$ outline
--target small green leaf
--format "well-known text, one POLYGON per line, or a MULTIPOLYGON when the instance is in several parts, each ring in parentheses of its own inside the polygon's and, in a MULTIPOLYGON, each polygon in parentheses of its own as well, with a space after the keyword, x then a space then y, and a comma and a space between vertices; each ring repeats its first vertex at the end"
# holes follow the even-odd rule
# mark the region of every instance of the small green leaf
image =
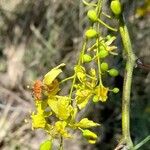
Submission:
POLYGON ((40 146, 40 150, 52 150, 52 140, 47 140, 43 142, 40 146))

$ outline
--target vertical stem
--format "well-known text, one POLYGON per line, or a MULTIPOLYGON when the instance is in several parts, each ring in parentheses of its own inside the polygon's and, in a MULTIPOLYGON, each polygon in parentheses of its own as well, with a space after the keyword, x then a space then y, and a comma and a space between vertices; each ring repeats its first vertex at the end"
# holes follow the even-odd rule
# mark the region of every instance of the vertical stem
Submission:
POLYGON ((103 0, 98 0, 97 7, 97 14, 99 18, 101 14, 101 13, 103 0))
POLYGON ((63 137, 61 137, 60 140, 60 144, 58 150, 63 150, 63 137))
POLYGON ((129 149, 133 147, 133 144, 130 135, 130 99, 131 87, 133 71, 135 63, 135 60, 136 58, 133 52, 132 47, 128 30, 126 25, 124 21, 122 21, 119 28, 123 44, 125 53, 127 57, 126 64, 126 66, 124 76, 123 94, 122 101, 122 135, 123 137, 122 142, 126 145, 127 145, 129 149))
MULTIPOLYGON (((97 10, 96 8, 97 13, 97 17, 98 15, 99 19, 102 11, 102 6, 103 0, 99 0, 97 4, 97 10)), ((97 58, 98 68, 98 73, 99 81, 99 85, 102 85, 101 73, 101 69, 100 64, 101 62, 99 57, 97 58)), ((99 47, 100 43, 99 40, 99 36, 98 34, 97 41, 98 46, 97 51, 97 56, 99 56, 98 54, 99 52, 99 47)), ((97 32, 100 33, 100 24, 97 22, 96 24, 97 32)))
MULTIPOLYGON (((82 46, 82 51, 81 49, 80 54, 77 65, 80 65, 82 57, 86 49, 86 39, 85 39, 82 46)), ((70 91, 69 97, 71 98, 72 97, 72 93, 74 88, 74 85, 76 81, 77 73, 75 72, 72 84, 70 91)))

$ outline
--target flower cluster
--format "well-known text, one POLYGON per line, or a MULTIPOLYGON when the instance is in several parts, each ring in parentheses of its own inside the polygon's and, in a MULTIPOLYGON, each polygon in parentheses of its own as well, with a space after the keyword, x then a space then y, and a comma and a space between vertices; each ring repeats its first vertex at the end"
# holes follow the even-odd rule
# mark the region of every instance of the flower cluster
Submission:
MULTIPOLYGON (((50 71, 44 76, 43 81, 41 81, 42 85, 40 87, 42 92, 40 98, 36 97, 37 94, 35 90, 34 93, 36 109, 36 112, 32 112, 31 116, 32 120, 32 128, 35 129, 39 129, 39 128, 44 130, 49 134, 50 138, 51 139, 62 138, 71 138, 72 136, 70 132, 69 134, 69 129, 77 130, 77 129, 81 131, 83 135, 89 142, 89 143, 93 144, 95 143, 97 139, 97 135, 88 129, 92 127, 99 126, 99 124, 92 121, 87 118, 84 118, 79 121, 76 120, 78 109, 76 106, 73 106, 71 97, 69 96, 62 96, 58 95, 58 91, 60 90, 59 86, 60 84, 57 79, 57 76, 63 71, 59 68, 63 66, 66 64, 61 64, 50 71), (53 122, 48 118, 54 118, 53 122)), ((79 101, 79 97, 77 98, 76 96, 76 101, 78 106, 80 107, 80 105, 78 105, 79 101)), ((37 82, 35 82, 35 85, 37 85, 37 82)))
MULTIPOLYGON (((79 56, 78 63, 74 67, 74 75, 61 81, 58 80, 58 76, 62 71, 61 67, 65 66, 65 64, 61 64, 50 71, 45 75, 42 81, 37 80, 34 85, 33 90, 34 97, 35 101, 36 111, 32 113, 31 117, 32 119, 32 129, 42 129, 46 131, 50 137, 51 141, 54 139, 72 138, 73 136, 70 131, 73 130, 80 130, 83 136, 88 142, 92 144, 96 143, 98 137, 90 128, 101 125, 87 118, 83 118, 78 121, 77 118, 79 112, 86 107, 90 100, 95 103, 100 102, 105 102, 108 97, 108 92, 111 91, 115 93, 119 93, 119 89, 116 87, 112 89, 103 85, 103 75, 108 74, 113 77, 117 76, 120 73, 115 68, 111 68, 105 60, 107 57, 118 54, 114 51, 118 48, 112 44, 116 38, 114 36, 108 35, 104 37, 100 34, 99 25, 103 25, 110 30, 117 31, 115 28, 111 27, 105 23, 100 19, 100 15, 101 11, 99 12, 100 6, 96 4, 92 4, 82 1, 88 6, 92 6, 92 9, 88 10, 87 15, 92 26, 88 28, 85 32, 83 45, 79 56), (60 85, 61 84, 70 79, 72 80, 72 85, 70 89, 70 93, 67 95, 59 95, 59 91, 61 90, 60 85), (85 66, 90 66, 90 69, 89 69, 85 66)), ((41 147, 45 147, 45 144, 49 146, 50 150, 53 144, 46 141, 44 145, 42 143, 41 147)), ((62 141, 61 143, 60 148, 62 145, 62 141)))

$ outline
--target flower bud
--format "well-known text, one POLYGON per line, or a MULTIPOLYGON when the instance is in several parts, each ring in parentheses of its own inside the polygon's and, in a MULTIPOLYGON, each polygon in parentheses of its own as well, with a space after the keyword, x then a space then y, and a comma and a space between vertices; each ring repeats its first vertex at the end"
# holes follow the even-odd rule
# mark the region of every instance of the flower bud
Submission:
POLYGON ((89 10, 87 14, 88 18, 93 22, 96 22, 98 19, 97 14, 95 10, 89 10))
POLYGON ((114 77, 118 76, 119 72, 118 74, 118 70, 117 70, 113 68, 114 69, 110 69, 108 72, 110 76, 114 77))
POLYGON ((119 92, 119 88, 115 88, 117 87, 113 88, 112 92, 116 94, 119 92))
POLYGON ((107 50, 100 50, 99 55, 100 58, 104 58, 108 56, 108 54, 109 54, 107 50))
POLYGON ((84 54, 82 60, 83 58, 83 62, 87 63, 92 61, 92 57, 90 55, 86 54, 84 54))
POLYGON ((82 132, 84 137, 87 139, 90 144, 95 144, 97 139, 97 135, 93 132, 89 130, 83 130, 82 132))
POLYGON ((97 33, 95 29, 89 29, 85 32, 85 36, 88 38, 95 38, 97 35, 97 33))
POLYGON ((107 71, 108 69, 108 63, 104 62, 102 63, 101 64, 101 70, 103 71, 107 71))
POLYGON ((121 9, 121 4, 119 0, 112 0, 111 3, 110 7, 112 11, 115 15, 119 15, 120 14, 122 10, 121 9))
POLYGON ((93 102, 96 103, 99 101, 99 98, 96 94, 93 98, 93 102))

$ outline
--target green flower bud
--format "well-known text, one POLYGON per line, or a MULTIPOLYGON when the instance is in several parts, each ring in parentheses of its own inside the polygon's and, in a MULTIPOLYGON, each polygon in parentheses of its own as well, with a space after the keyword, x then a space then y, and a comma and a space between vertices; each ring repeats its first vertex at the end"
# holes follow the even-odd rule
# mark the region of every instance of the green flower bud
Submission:
POLYGON ((108 63, 104 62, 102 63, 101 64, 101 70, 103 71, 107 71, 108 69, 108 63))
POLYGON ((119 15, 120 14, 122 10, 121 9, 121 4, 119 0, 112 0, 110 7, 112 11, 115 15, 119 15))
POLYGON ((97 14, 95 10, 89 10, 87 14, 88 18, 93 22, 96 22, 98 19, 97 14))
POLYGON ((110 76, 114 77, 118 76, 119 72, 118 74, 118 70, 117 70, 113 68, 114 69, 110 69, 108 72, 110 76))
POLYGON ((108 54, 109 54, 107 50, 100 50, 99 55, 100 58, 104 58, 108 56, 108 54))
POLYGON ((99 45, 100 52, 102 50, 106 50, 106 48, 105 47, 101 45, 100 47, 99 45))
POLYGON ((97 103, 99 100, 99 98, 96 94, 93 98, 93 102, 97 103))
POLYGON ((111 35, 107 35, 106 38, 108 40, 109 40, 113 37, 111 35))
POLYGON ((115 94, 119 92, 119 88, 115 88, 117 87, 113 88, 112 92, 115 93, 115 94))
POLYGON ((92 57, 90 55, 86 54, 84 54, 82 59, 84 60, 82 61, 87 63, 92 61, 92 57))
POLYGON ((94 144, 95 144, 97 139, 97 135, 93 132, 89 130, 83 130, 82 132, 84 137, 88 140, 89 143, 94 144))
POLYGON ((89 29, 85 32, 85 36, 88 38, 95 38, 97 35, 97 33, 95 29, 89 29))

